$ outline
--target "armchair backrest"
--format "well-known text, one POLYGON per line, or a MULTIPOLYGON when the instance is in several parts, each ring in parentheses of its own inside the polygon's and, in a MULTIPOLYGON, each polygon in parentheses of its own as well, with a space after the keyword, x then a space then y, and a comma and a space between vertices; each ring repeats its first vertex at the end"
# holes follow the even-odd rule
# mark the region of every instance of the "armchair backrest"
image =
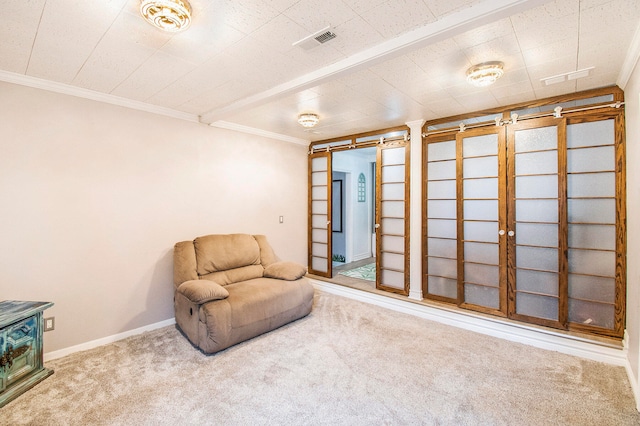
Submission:
POLYGON ((254 278, 262 277, 266 266, 278 260, 264 235, 234 234, 210 235, 199 237, 192 241, 183 241, 174 245, 174 284, 176 288, 185 281, 199 279, 208 279, 214 281, 223 286, 229 284, 254 278))

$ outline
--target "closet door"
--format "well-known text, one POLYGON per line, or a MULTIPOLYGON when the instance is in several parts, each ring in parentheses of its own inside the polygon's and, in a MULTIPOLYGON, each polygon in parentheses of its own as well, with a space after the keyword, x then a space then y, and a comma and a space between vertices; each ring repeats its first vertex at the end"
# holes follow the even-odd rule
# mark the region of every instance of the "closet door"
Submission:
POLYGON ((404 142, 393 142, 378 146, 377 158, 376 199, 376 246, 377 250, 376 275, 376 288, 383 290, 408 296, 409 287, 408 283, 409 269, 408 260, 409 236, 409 178, 408 174, 409 166, 409 152, 408 145, 404 142))
POLYGON ((509 222, 507 236, 509 243, 509 317, 532 323, 563 328, 567 325, 567 258, 566 165, 566 120, 550 117, 530 120, 510 125, 508 131, 509 222))
POLYGON ((458 245, 458 297, 463 307, 499 315, 506 315, 506 241, 505 165, 505 128, 494 126, 457 133, 457 157, 462 160, 457 163, 457 215, 459 219, 457 223, 458 245))
POLYGON ((458 304, 458 254, 457 231, 457 195, 456 140, 455 136, 428 137, 423 153, 424 157, 426 183, 424 191, 426 219, 423 233, 426 252, 426 260, 424 264, 426 280, 426 287, 423 292, 430 299, 458 304))
POLYGON ((567 127, 568 223, 568 318, 571 328, 585 331, 622 336, 624 332, 624 278, 626 270, 624 250, 625 245, 624 212, 623 145, 621 139, 616 141, 616 128, 624 128, 621 117, 611 115, 606 120, 599 116, 571 119, 567 127))
POLYGON ((309 202, 308 211, 310 212, 308 238, 309 243, 308 252, 308 261, 309 273, 325 277, 332 277, 331 217, 331 152, 320 152, 309 155, 309 202))

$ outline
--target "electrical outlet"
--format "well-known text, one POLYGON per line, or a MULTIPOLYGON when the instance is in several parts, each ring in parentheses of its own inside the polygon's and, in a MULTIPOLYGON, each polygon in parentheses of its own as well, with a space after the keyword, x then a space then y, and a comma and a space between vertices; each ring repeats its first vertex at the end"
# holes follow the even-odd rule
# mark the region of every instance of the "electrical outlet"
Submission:
POLYGON ((53 331, 55 328, 55 317, 51 317, 47 318, 44 318, 44 330, 45 332, 49 331, 53 331))

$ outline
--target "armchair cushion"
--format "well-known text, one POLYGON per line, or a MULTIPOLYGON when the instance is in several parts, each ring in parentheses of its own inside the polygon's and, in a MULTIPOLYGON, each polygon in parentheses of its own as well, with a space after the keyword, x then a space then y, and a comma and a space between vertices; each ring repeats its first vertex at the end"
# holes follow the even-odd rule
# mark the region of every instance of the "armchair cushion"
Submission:
POLYGON ((270 264, 266 267, 264 271, 264 277, 291 281, 296 280, 300 278, 306 274, 306 269, 304 266, 294 262, 281 261, 270 264))
POLYGON ((226 299, 229 295, 228 291, 223 287, 217 283, 209 280, 200 279, 198 280, 190 280, 183 283, 177 289, 178 293, 182 294, 192 302, 196 304, 202 304, 212 300, 226 299))

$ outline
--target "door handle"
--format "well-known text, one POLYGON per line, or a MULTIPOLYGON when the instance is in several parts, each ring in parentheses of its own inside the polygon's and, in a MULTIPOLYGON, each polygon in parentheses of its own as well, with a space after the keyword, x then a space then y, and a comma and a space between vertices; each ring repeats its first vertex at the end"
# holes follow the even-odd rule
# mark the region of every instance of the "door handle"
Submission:
POLYGON ((513 231, 509 231, 508 234, 508 236, 512 236, 511 237, 515 235, 515 232, 513 231))
POLYGON ((499 230, 499 235, 501 236, 505 235, 505 230, 501 230, 503 229, 499 230))

